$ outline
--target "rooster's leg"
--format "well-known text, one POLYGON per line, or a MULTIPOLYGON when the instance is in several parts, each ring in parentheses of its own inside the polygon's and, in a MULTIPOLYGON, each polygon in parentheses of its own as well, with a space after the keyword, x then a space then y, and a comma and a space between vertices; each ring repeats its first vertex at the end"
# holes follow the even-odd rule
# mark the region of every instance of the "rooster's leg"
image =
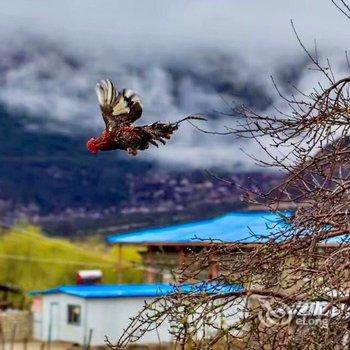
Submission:
POLYGON ((128 155, 129 154, 135 156, 137 155, 138 151, 136 149, 132 148, 127 148, 128 155))

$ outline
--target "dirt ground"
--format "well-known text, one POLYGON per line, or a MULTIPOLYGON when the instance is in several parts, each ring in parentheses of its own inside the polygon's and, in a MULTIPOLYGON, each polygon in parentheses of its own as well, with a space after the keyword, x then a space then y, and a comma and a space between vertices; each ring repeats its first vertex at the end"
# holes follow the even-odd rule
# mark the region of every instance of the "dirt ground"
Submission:
POLYGON ((66 342, 52 342, 51 344, 45 343, 43 343, 39 341, 29 341, 26 345, 26 343, 22 341, 23 342, 16 342, 12 345, 11 343, 5 343, 5 349, 2 350, 79 350, 83 348, 80 346, 74 346, 74 344, 66 342))
MULTIPOLYGON (((5 343, 5 347, 0 345, 0 350, 82 350, 83 348, 82 346, 78 346, 68 342, 52 342, 51 344, 45 343, 38 341, 31 340, 26 343, 22 341, 23 342, 16 342, 13 344, 9 343, 5 343)), ((132 350, 156 350, 163 349, 161 350, 169 349, 173 349, 173 346, 168 346, 160 347, 156 345, 136 345, 136 344, 128 347, 127 349, 132 350)), ((105 350, 109 348, 104 346, 100 346, 98 347, 91 347, 90 350, 105 350)))

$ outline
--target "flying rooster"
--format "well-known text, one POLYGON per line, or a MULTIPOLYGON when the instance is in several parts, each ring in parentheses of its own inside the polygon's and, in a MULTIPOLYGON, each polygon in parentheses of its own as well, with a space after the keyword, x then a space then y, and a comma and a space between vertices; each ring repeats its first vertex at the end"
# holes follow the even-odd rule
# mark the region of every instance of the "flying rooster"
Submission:
POLYGON ((133 123, 141 117, 143 108, 140 97, 130 89, 124 89, 120 92, 115 89, 113 83, 109 80, 103 80, 96 85, 96 91, 102 114, 106 127, 100 136, 96 138, 90 138, 87 142, 86 147, 92 154, 96 154, 100 151, 114 150, 118 149, 125 150, 131 155, 136 156, 140 150, 145 150, 149 148, 150 144, 158 147, 158 143, 165 144, 165 140, 170 138, 174 131, 178 129, 180 123, 186 120, 205 120, 205 118, 198 116, 190 116, 173 123, 166 123, 156 122, 150 125, 140 126, 134 126, 133 123))

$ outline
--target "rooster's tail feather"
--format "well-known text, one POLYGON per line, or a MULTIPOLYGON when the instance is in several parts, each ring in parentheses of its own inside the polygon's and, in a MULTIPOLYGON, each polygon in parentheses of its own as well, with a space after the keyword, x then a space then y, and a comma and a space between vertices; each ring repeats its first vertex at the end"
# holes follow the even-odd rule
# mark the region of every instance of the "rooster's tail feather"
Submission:
POLYGON ((191 115, 176 122, 170 123, 165 123, 157 122, 145 127, 150 135, 151 137, 152 138, 148 141, 155 146, 158 147, 157 141, 163 144, 167 143, 166 142, 165 140, 169 140, 171 137, 174 131, 178 130, 179 126, 180 123, 187 120, 207 120, 204 117, 195 115, 191 115))
POLYGON ((191 115, 189 116, 188 116, 174 123, 174 124, 178 125, 184 121, 195 120, 207 121, 207 120, 204 116, 198 115, 191 115))

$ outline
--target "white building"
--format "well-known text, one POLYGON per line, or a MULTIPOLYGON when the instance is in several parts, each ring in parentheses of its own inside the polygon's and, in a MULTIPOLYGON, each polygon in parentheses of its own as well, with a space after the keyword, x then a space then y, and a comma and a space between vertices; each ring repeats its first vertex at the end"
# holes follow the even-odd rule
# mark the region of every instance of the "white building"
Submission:
MULTIPOLYGON (((174 292, 174 286, 169 284, 137 284, 133 285, 84 285, 64 286, 44 291, 30 293, 34 297, 32 306, 34 327, 34 338, 43 341, 63 341, 85 345, 89 343, 93 346, 104 345, 106 337, 113 343, 119 338, 130 322, 130 317, 135 316, 143 308, 145 301, 149 302, 160 296, 174 292)), ((166 322, 157 329, 146 333, 137 343, 154 344, 172 342, 172 337, 169 331, 170 324, 166 322)), ((208 283, 199 283, 195 285, 186 284, 180 287, 183 293, 200 291, 210 293, 226 293, 241 287, 232 285, 219 287, 208 283)))
MULTIPOLYGON (((130 321, 130 317, 136 315, 144 305, 145 301, 152 301, 155 297, 168 293, 172 287, 168 285, 139 285, 87 285, 64 286, 40 292, 33 292, 34 299, 32 308, 34 327, 34 338, 43 341, 65 341, 82 345, 89 343, 93 346, 104 345, 106 336, 112 342, 117 340, 130 321)), ((142 343, 159 343, 159 337, 162 342, 171 342, 172 338, 168 331, 168 325, 164 324, 156 331, 147 333, 142 339, 142 343)))

